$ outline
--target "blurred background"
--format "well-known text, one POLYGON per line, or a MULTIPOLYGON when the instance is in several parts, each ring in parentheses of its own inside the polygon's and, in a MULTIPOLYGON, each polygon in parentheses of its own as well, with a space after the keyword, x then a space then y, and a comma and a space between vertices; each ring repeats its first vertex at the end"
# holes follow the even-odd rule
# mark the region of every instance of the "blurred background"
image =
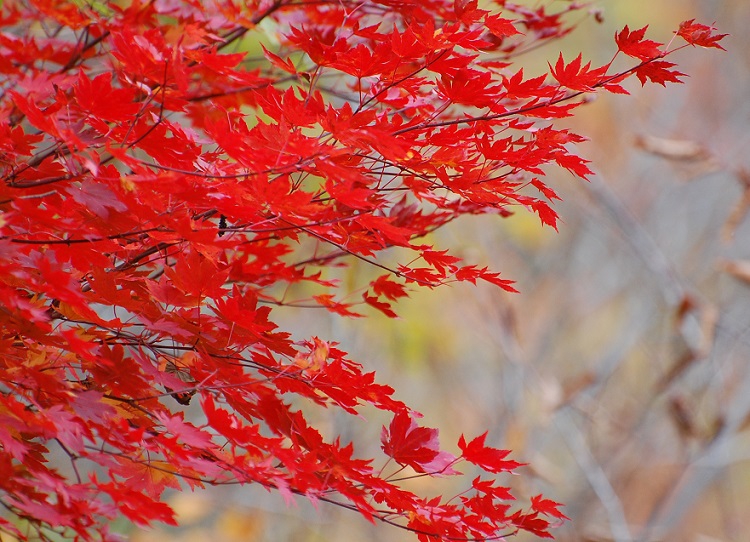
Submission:
MULTIPOLYGON (((750 4, 744 0, 601 0, 602 23, 587 19, 570 38, 522 59, 527 75, 541 73, 562 44, 566 59, 581 51, 597 64, 607 62, 615 49, 613 34, 627 24, 633 29, 649 24, 649 37, 667 42, 680 21, 694 18, 732 35, 722 42, 727 50, 683 50, 671 58, 689 77, 683 85, 641 87, 635 78, 626 83, 633 96, 600 95, 566 125, 591 139, 578 152, 592 161, 597 175, 589 184, 552 169, 546 181, 561 195, 559 233, 541 226, 537 217, 521 212, 509 219, 469 218, 438 232, 436 244, 454 249, 470 263, 487 264, 518 282, 519 294, 510 295, 491 287, 455 286, 417 293, 399 305, 399 321, 373 314, 365 320, 346 321, 333 317, 288 312, 286 325, 300 338, 316 335, 335 341, 397 391, 397 397, 425 414, 424 425, 440 428, 442 442, 450 452, 459 434, 474 436, 490 429, 488 444, 513 450, 512 458, 531 464, 507 479, 521 499, 540 493, 563 504, 571 521, 555 532, 561 542, 750 541, 750 141, 750 4)), ((133 541, 338 541, 357 542, 417 540, 408 533, 383 525, 372 526, 355 514, 325 505, 317 510, 302 500, 287 508, 280 497, 257 487, 175 494, 170 501, 185 527, 179 530, 157 528, 132 534, 133 541)), ((360 446, 359 455, 378 454, 381 420, 375 412, 358 421, 334 412, 319 412, 319 425, 358 443, 372 443, 372 450, 360 446)), ((419 482, 424 493, 450 493, 450 480, 419 482)), ((367 271, 356 264, 339 277, 346 282, 367 271)))

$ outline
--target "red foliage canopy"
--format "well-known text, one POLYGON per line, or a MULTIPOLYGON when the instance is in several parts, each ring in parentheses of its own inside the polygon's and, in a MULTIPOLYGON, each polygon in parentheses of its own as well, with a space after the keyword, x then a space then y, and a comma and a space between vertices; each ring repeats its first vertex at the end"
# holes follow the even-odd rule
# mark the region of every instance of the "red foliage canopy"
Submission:
MULTIPOLYGON (((459 440, 457 457, 439 449, 436 430, 418 426, 417 415, 335 345, 313 337, 299 342, 273 324, 273 308, 287 304, 357 317, 368 306, 395 317, 393 303, 414 287, 483 280, 513 292, 512 282, 426 243, 425 235, 465 214, 508 214, 515 205, 528 208, 554 228, 557 216, 547 203, 557 195, 542 181, 544 164, 556 164, 583 178, 592 172, 570 147, 584 138, 553 125, 583 103, 584 94, 602 89, 625 94, 621 81, 631 75, 663 84, 682 76, 662 58, 674 50, 645 38, 645 29, 617 33, 618 50, 639 62, 623 72, 559 57, 547 76, 527 78, 514 63, 514 55, 570 32, 565 13, 581 8, 570 2, 559 12, 496 1, 501 14, 478 9, 476 0, 389 1, 169 0, 106 2, 32 0, 4 2, 0 18, 0 171, 0 489, 7 516, 0 519, 0 529, 23 539, 60 534, 81 539, 113 539, 106 521, 121 514, 139 524, 175 521, 171 509, 160 501, 166 489, 246 482, 337 504, 417 533, 422 540, 492 538, 523 530, 548 538, 551 523, 566 519, 553 501, 535 496, 527 507, 512 509, 512 495, 493 478, 520 465, 485 443, 486 436, 459 440), (417 476, 454 474, 462 461, 484 470, 457 498, 425 497, 402 488, 393 473, 357 456, 353 444, 325 440, 299 409, 300 401, 357 414, 364 406, 394 413, 391 425, 383 429, 382 450, 417 476), (354 293, 327 278, 326 268, 345 265, 355 257, 378 271, 354 293)), ((720 48, 714 29, 688 21, 677 32, 689 45, 720 48)))

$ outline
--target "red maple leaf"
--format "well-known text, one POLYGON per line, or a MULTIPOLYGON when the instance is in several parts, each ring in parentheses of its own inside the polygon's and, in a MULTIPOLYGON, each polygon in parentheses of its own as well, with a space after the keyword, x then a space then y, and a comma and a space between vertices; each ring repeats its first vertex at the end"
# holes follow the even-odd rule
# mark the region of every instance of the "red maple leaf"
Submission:
POLYGON ((458 445, 462 452, 461 457, 470 462, 490 472, 496 473, 503 472, 511 472, 524 464, 511 460, 504 459, 510 454, 510 450, 502 450, 484 445, 488 433, 486 432, 467 443, 463 434, 459 440, 458 445))
POLYGON ((485 17, 485 24, 492 34, 498 37, 502 38, 519 34, 522 34, 514 25, 512 20, 503 18, 498 14, 495 14, 485 17))
POLYGON ((418 426, 411 414, 404 410, 400 410, 395 415, 388 428, 384 426, 381 433, 382 450, 400 464, 412 467, 415 471, 448 474, 456 473, 450 466, 455 460, 454 456, 440 450, 437 429, 427 428, 418 426))
POLYGON ((615 40, 619 50, 626 55, 643 60, 647 60, 659 57, 663 55, 662 51, 658 48, 663 44, 650 40, 644 39, 648 25, 640 29, 631 32, 627 26, 620 32, 615 34, 615 40))
POLYGON ((406 289, 403 285, 392 280, 391 275, 381 275, 376 280, 371 283, 371 285, 375 294, 384 296, 389 299, 394 301, 401 297, 404 297, 408 296, 406 289))
POLYGON ((546 197, 551 201, 556 199, 560 201, 560 198, 555 191, 550 188, 538 178, 533 178, 531 184, 536 188, 546 197))
POLYGON ((542 495, 538 495, 531 498, 531 509, 542 514, 558 518, 558 519, 565 520, 570 519, 558 509, 562 504, 549 499, 545 499, 542 495))
POLYGON ((594 69, 591 69, 591 63, 589 62, 582 66, 582 54, 580 54, 572 61, 566 65, 561 52, 554 68, 548 64, 554 78, 563 86, 573 90, 588 92, 593 90, 595 86, 601 83, 606 72, 606 66, 594 69))
POLYGON ((681 78, 686 74, 670 69, 676 65, 668 61, 657 60, 645 63, 637 68, 635 72, 643 86, 649 81, 665 86, 667 82, 676 83, 682 83, 681 78))
POLYGON ((709 48, 716 48, 725 50, 718 42, 729 34, 716 34, 716 27, 704 25, 699 23, 695 23, 695 19, 691 19, 680 24, 677 34, 684 39, 688 43, 694 46, 699 46, 709 48))
POLYGON ((398 315, 394 312, 390 304, 386 302, 381 301, 376 297, 367 295, 367 293, 363 293, 363 298, 366 303, 371 306, 377 309, 390 318, 397 318, 398 315))

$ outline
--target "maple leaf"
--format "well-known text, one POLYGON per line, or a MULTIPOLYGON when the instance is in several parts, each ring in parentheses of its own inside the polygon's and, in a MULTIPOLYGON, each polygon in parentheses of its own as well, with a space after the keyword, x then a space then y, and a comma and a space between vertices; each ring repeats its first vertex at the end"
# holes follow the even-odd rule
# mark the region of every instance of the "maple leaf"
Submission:
POLYGON ((618 47, 619 51, 627 55, 644 61, 663 56, 663 52, 659 49, 663 44, 650 40, 644 39, 648 25, 640 29, 631 32, 626 25, 623 30, 615 34, 615 40, 618 47))
POLYGON ((92 80, 87 77, 85 73, 81 70, 75 89, 75 93, 78 105, 88 114, 97 119, 115 122, 128 120, 137 112, 140 106, 134 100, 136 93, 134 88, 125 88, 117 89, 112 87, 112 73, 100 74, 92 80))
POLYGON ((438 88, 445 97, 455 103, 468 105, 476 107, 486 107, 491 105, 496 99, 496 94, 500 89, 500 85, 491 85, 492 81, 492 75, 488 72, 481 72, 474 70, 461 70, 461 71, 442 76, 438 84, 438 88))
POLYGON ((556 211, 555 211, 544 201, 540 199, 523 196, 519 196, 515 198, 521 203, 527 206, 527 208, 536 213, 539 217, 542 223, 542 224, 550 226, 557 230, 557 221, 559 217, 556 211))
POLYGON ((116 504, 121 513, 137 525, 149 526, 154 521, 160 521, 170 525, 177 525, 174 511, 166 504, 154 500, 145 493, 129 486, 112 482, 108 483, 98 483, 95 477, 91 478, 98 489, 108 494, 116 504))
POLYGON ((545 76, 543 75, 533 78, 524 80, 524 72, 522 67, 510 77, 503 76, 503 85, 506 90, 506 96, 511 99, 535 97, 544 97, 551 96, 554 90, 552 86, 544 86, 545 76))
POLYGON ((174 467, 170 462, 153 460, 147 461, 133 461, 129 459, 122 459, 120 468, 117 470, 117 474, 125 478, 129 486, 133 489, 139 489, 154 499, 158 499, 163 491, 167 488, 179 489, 180 486, 174 471, 174 467))
POLYGON ((517 468, 524 465, 515 461, 504 459, 510 454, 510 450, 501 450, 484 445, 488 433, 486 432, 467 443, 464 436, 461 434, 458 445, 462 452, 462 458, 490 472, 496 473, 505 472, 512 472, 517 468))
POLYGON ((681 37, 688 43, 695 46, 725 50, 718 42, 729 34, 716 34, 716 27, 695 23, 695 18, 687 21, 683 21, 680 25, 677 34, 681 37))
POLYGON ((531 509, 542 514, 555 517, 562 520, 571 519, 558 510, 561 504, 549 499, 545 499, 542 495, 538 495, 531 498, 531 509))
POLYGON ((548 63, 552 75, 561 85, 573 90, 588 92, 593 90, 595 86, 601 82, 606 73, 606 66, 598 68, 591 69, 591 63, 589 62, 582 66, 582 54, 580 54, 572 61, 566 65, 561 52, 554 68, 548 63))
POLYGON ((458 19, 467 24, 474 23, 487 13, 486 11, 478 9, 478 0, 459 0, 455 2, 454 9, 455 14, 458 19))
POLYGON ((412 415, 404 410, 400 410, 395 415, 388 428, 384 426, 381 433, 382 450, 399 464, 412 467, 415 471, 448 474, 457 473, 449 466, 455 461, 455 457, 439 449, 438 430, 418 426, 412 415))
POLYGON ((538 512, 524 513, 519 510, 508 518, 509 522, 510 523, 531 533, 542 538, 553 539, 553 535, 549 532, 550 522, 540 517, 538 512))
POLYGON ((375 281, 371 282, 371 285, 375 294, 384 296, 393 301, 397 300, 399 298, 408 296, 408 293, 403 285, 394 281, 390 275, 386 274, 378 277, 375 281))
POLYGON ((386 302, 381 301, 376 297, 367 295, 367 293, 363 293, 363 298, 366 303, 373 307, 377 309, 390 318, 395 318, 398 316, 393 310, 390 304, 386 302))
POLYGON ((274 65, 287 72, 291 74, 297 74, 297 70, 296 68, 289 58, 285 59, 280 58, 279 56, 271 52, 262 44, 261 45, 264 56, 274 65))
POLYGON ((515 282, 514 280, 504 279, 500 278, 500 272, 491 272, 487 267, 479 269, 478 277, 483 280, 491 284, 498 286, 504 290, 511 293, 518 293, 514 286, 515 282))
POLYGON ((675 64, 667 61, 657 60, 645 63, 637 68, 635 73, 643 86, 649 81, 665 86, 667 82, 678 83, 683 83, 679 78, 686 75, 676 70, 672 70, 675 64))
POLYGON ((461 261, 460 258, 450 255, 447 250, 439 251, 429 249, 421 251, 421 255, 423 259, 441 273, 445 273, 456 269, 455 264, 461 261))
POLYGON ((492 479, 483 480, 478 475, 472 482, 472 487, 480 493, 492 497, 492 499, 507 500, 515 500, 515 498, 512 494, 509 488, 495 485, 496 481, 492 479))
POLYGON ((485 20, 485 24, 492 34, 498 37, 502 38, 519 34, 522 34, 514 25, 512 20, 506 19, 501 17, 499 13, 486 16, 485 20))
POLYGON ((546 185, 538 178, 533 178, 531 184, 536 188, 546 197, 551 201, 556 199, 560 201, 560 197, 555 193, 555 191, 550 188, 546 185))
POLYGON ((573 154, 566 152, 559 152, 554 154, 554 160, 561 166, 583 179, 587 179, 588 176, 593 174, 593 172, 587 165, 589 161, 573 154))
POLYGON ((109 218, 110 214, 110 209, 120 212, 125 212, 128 208, 115 194, 109 187, 102 183, 88 182, 84 182, 77 186, 72 186, 67 189, 69 195, 86 209, 103 219, 109 218))
POLYGON ((42 131, 56 136, 62 138, 61 130, 54 114, 59 107, 55 105, 42 109, 39 106, 33 98, 25 96, 11 89, 8 94, 12 97, 14 103, 24 114, 30 123, 37 128, 42 131))
POLYGON ((513 293, 519 293, 513 286, 514 280, 500 279, 500 273, 492 272, 486 267, 481 268, 476 265, 467 265, 459 268, 455 271, 455 279, 461 281, 467 281, 475 284, 478 279, 484 280, 501 288, 506 291, 513 293))
POLYGON ((343 316, 354 317, 361 317, 362 315, 351 310, 349 304, 339 302, 335 300, 335 296, 332 294, 319 294, 313 296, 313 299, 329 311, 343 316))

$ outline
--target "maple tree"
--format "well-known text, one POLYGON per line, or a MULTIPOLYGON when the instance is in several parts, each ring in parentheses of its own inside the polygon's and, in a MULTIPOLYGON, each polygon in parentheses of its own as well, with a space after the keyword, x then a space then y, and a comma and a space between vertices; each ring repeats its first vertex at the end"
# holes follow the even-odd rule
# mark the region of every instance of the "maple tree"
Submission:
POLYGON ((555 193, 543 180, 546 164, 559 166, 584 179, 591 169, 571 148, 585 138, 553 124, 583 104, 589 92, 628 93, 621 83, 633 74, 644 84, 678 82, 683 75, 663 57, 687 46, 722 48, 714 28, 688 20, 678 28, 679 46, 645 39, 645 28, 618 32, 614 59, 601 67, 559 55, 547 74, 527 78, 515 57, 572 31, 569 14, 585 8, 572 2, 557 10, 497 1, 498 13, 480 9, 476 0, 317 2, 278 0, 166 0, 119 2, 32 0, 4 3, 1 11, 0 184, 0 488, 4 510, 0 530, 21 539, 53 537, 114 540, 106 521, 121 515, 140 525, 176 520, 162 499, 166 490, 238 483, 257 483, 285 495, 329 502, 416 533, 421 540, 486 540, 525 531, 544 537, 565 517, 556 502, 538 495, 520 506, 497 476, 520 467, 507 452, 485 444, 488 435, 459 438, 457 456, 440 449, 437 430, 418 425, 419 416, 335 344, 315 337, 300 341, 273 324, 272 312, 285 305, 355 317, 373 309, 395 318, 394 303, 414 288, 483 280, 513 292, 513 282, 429 244, 427 235, 464 214, 508 214, 517 206, 536 212, 542 223, 556 228, 555 193), (368 407, 393 414, 380 439, 386 461, 358 457, 353 444, 324 438, 303 413, 314 406, 357 414, 368 407), (412 477, 459 475, 460 465, 483 472, 453 498, 420 496, 402 485, 412 477), (374 272, 352 291, 330 278, 329 270, 354 260, 366 262, 374 272), (618 57, 630 57, 632 64, 615 70, 618 57))

